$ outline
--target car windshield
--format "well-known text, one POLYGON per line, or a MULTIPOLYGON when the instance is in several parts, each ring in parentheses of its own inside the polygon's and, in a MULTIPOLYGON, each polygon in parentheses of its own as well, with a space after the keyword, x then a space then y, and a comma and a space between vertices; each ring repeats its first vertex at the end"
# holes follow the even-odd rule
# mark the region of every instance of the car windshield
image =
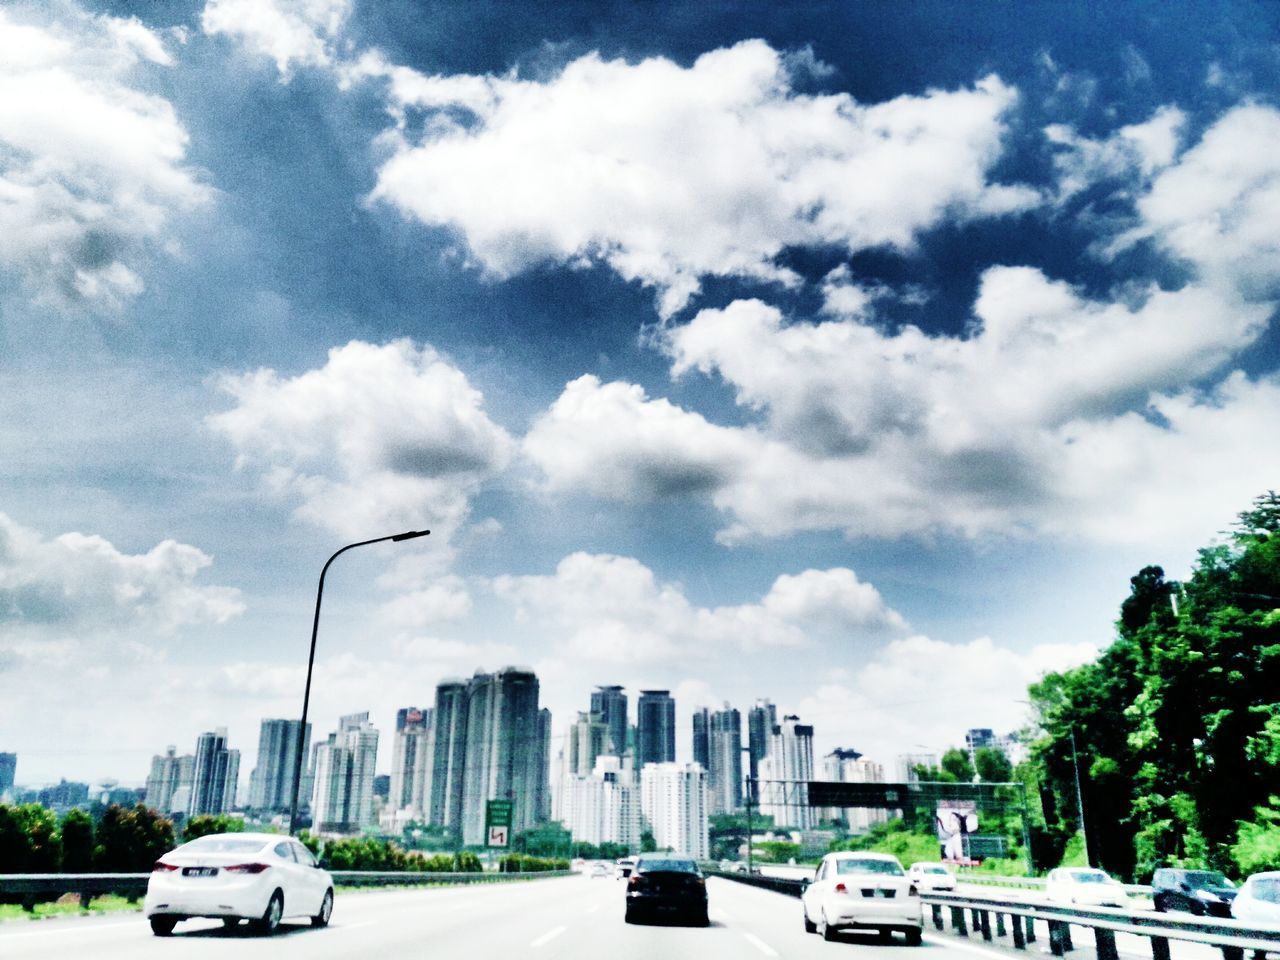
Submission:
POLYGON ((943 875, 949 875, 947 870, 940 865, 926 865, 920 868, 923 873, 943 875))
POLYGON ((671 858, 673 859, 647 859, 638 862, 637 869, 641 872, 647 873, 654 872, 673 872, 697 874, 699 871, 696 863, 692 860, 671 858))
POLYGON ((1274 904, 1280 904, 1280 877, 1270 877, 1256 880, 1252 884, 1254 898, 1258 900, 1274 904))
POLYGON ((1078 871, 1068 874, 1071 880, 1078 883, 1094 884, 1110 882, 1110 877, 1102 871, 1078 871))
POLYGON ((836 860, 836 873, 840 875, 861 874, 873 874, 897 876, 904 875, 900 865, 894 861, 870 858, 859 858, 855 859, 842 859, 836 860))
POLYGON ((1188 871, 1185 875, 1185 882, 1194 888, 1219 887, 1234 888, 1234 884, 1220 872, 1212 871, 1188 871))
POLYGON ((179 848, 177 852, 188 853, 252 853, 260 851, 266 844, 260 840, 218 836, 205 836, 192 841, 179 848))

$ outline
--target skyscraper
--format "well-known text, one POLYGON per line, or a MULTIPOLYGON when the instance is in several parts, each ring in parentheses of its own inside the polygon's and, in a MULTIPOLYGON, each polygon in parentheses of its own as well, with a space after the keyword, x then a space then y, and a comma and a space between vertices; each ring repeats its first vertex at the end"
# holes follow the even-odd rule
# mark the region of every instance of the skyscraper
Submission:
MULTIPOLYGON (((250 778, 249 807, 255 811, 272 812, 285 812, 290 809, 292 798, 292 787, 298 750, 299 721, 286 719, 262 719, 260 729, 257 762, 250 778)), ((300 806, 305 806, 309 793, 305 767, 304 777, 300 787, 300 806)), ((311 724, 308 723, 303 736, 303 757, 310 752, 311 724)))
POLYGON ((150 771, 146 781, 146 791, 144 802, 147 806, 163 814, 178 812, 186 813, 190 801, 192 781, 194 774, 194 755, 176 756, 176 746, 169 745, 166 754, 153 756, 150 771))
POLYGON ((239 751, 227 747, 227 728, 218 728, 214 731, 203 733, 198 737, 196 746, 190 798, 187 808, 188 815, 215 814, 229 811, 234 808, 238 783, 239 751))
POLYGON ((597 757, 609 751, 610 739, 608 726, 602 722, 599 714, 584 712, 579 712, 577 721, 570 727, 566 744, 566 771, 571 776, 588 776, 595 767, 597 757))
POLYGON ((505 799, 513 802, 512 831, 517 833, 535 826, 545 805, 547 750, 544 719, 538 707, 539 683, 532 671, 510 666, 490 675, 478 671, 467 686, 466 748, 463 769, 462 834, 467 845, 483 843, 486 806, 488 800, 505 799))
POLYGON ((748 715, 749 774, 753 781, 759 778, 759 763, 767 755, 769 739, 775 726, 777 726, 776 707, 768 699, 758 700, 748 715))
POLYGON ((644 815, 650 826, 658 850, 670 850, 704 860, 709 856, 709 837, 705 771, 697 764, 672 763, 647 764, 641 771, 641 803, 644 815))
MULTIPOLYGON (((837 748, 822 758, 821 779, 826 781, 851 783, 874 782, 885 782, 884 765, 864 758, 855 749, 837 748)), ((888 822, 890 812, 886 810, 863 808, 823 808, 822 815, 826 820, 844 819, 850 831, 865 832, 873 825, 888 822)))
POLYGON ((317 831, 331 833, 356 833, 373 821, 373 785, 379 735, 377 729, 368 721, 368 711, 340 717, 338 730, 317 746, 312 816, 317 831))
POLYGON ((639 770, 649 763, 666 763, 675 761, 675 703, 668 690, 641 690, 637 708, 637 747, 635 765, 639 770))
POLYGON ((631 849, 638 849, 641 839, 641 814, 640 791, 634 782, 631 770, 623 767, 621 759, 610 754, 601 754, 591 772, 585 776, 575 776, 568 779, 563 804, 563 822, 574 840, 595 844, 610 843, 622 844, 631 849))
POLYGON ((791 715, 784 717, 781 723, 773 728, 766 754, 759 767, 761 784, 758 792, 761 814, 774 816, 776 825, 809 830, 814 824, 813 812, 807 805, 807 790, 804 784, 813 779, 814 768, 813 751, 813 726, 799 723, 798 717, 791 715))
POLYGON ((425 796, 432 717, 432 710, 412 707, 398 710, 387 806, 390 811, 407 811, 412 818, 424 817, 425 796))
POLYGON ((627 750, 628 728, 628 699, 621 686, 600 686, 591 694, 590 711, 599 716, 608 729, 610 743, 609 752, 620 757, 627 750))
POLYGON ((468 681, 456 678, 448 678, 438 683, 430 742, 431 762, 428 793, 431 802, 427 813, 430 824, 461 831, 463 795, 463 775, 466 752, 468 681))
POLYGON ((742 808, 742 757, 741 714, 726 702, 723 709, 710 715, 709 723, 708 808, 710 813, 732 813, 742 808))
POLYGON ((12 799, 15 784, 17 753, 0 752, 0 802, 6 802, 12 799))
POLYGON ((709 741, 710 713, 707 708, 698 708, 692 714, 692 747, 693 761, 701 765, 705 770, 709 770, 710 739, 709 741))

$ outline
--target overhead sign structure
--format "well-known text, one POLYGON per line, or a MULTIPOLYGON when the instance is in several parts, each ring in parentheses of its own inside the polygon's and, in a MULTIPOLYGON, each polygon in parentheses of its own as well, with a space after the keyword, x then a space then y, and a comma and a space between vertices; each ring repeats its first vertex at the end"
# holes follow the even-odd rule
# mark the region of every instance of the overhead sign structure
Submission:
POLYGON ((486 807, 486 846, 490 848, 506 848, 510 846, 513 805, 512 801, 506 800, 489 800, 486 807))

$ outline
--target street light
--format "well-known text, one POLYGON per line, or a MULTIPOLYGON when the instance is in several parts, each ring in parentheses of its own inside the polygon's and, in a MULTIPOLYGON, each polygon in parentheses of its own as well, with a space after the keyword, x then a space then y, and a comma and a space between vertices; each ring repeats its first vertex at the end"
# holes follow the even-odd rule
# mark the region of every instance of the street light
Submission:
POLYGON ((313 668, 318 628, 325 577, 330 566, 338 556, 347 551, 361 546, 388 541, 399 542, 430 535, 429 529, 402 533, 348 544, 334 553, 325 564, 319 578, 308 661, 302 713, 297 738, 289 827, 290 836, 296 834, 296 829, 306 728, 313 668))

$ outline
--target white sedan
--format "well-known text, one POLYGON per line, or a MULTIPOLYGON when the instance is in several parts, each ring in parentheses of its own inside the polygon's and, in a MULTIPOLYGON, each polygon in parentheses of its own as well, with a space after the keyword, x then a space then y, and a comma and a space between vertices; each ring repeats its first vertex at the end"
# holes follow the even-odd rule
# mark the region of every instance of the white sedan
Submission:
POLYGON ((936 862, 916 862, 911 865, 907 872, 909 877, 919 890, 926 891, 945 891, 954 892, 957 888, 956 876, 950 872, 944 864, 936 862))
POLYGON ((1280 872, 1271 871, 1252 875, 1246 881, 1231 904, 1231 916, 1239 920, 1268 925, 1280 925, 1280 872))
POLYGON ((1092 906, 1103 906, 1124 908, 1129 906, 1129 897, 1121 884, 1100 869, 1073 867, 1056 869, 1047 874, 1046 895, 1051 902, 1092 906))
POLYGON ((285 916, 309 917, 314 927, 327 926, 335 903, 332 879, 303 844, 291 838, 273 834, 233 833, 200 837, 163 855, 152 869, 143 909, 156 936, 170 936, 178 921, 194 917, 220 918, 228 928, 247 918, 259 933, 272 934, 285 916))
POLYGON ((922 909, 917 887, 909 879, 898 860, 891 855, 867 852, 840 852, 826 855, 802 895, 804 924, 806 932, 820 932, 826 940, 834 940, 841 930, 874 929, 885 939, 894 931, 902 931, 911 945, 921 944, 923 927, 922 909))

